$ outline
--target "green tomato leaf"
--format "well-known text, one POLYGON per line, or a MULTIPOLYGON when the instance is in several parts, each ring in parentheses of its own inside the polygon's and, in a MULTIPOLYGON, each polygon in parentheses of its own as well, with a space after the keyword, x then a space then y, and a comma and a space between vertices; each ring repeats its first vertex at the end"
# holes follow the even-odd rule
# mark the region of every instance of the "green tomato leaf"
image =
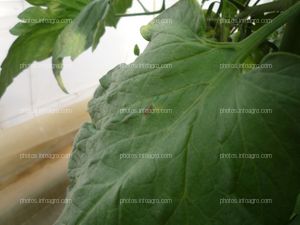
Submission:
POLYGON ((28 68, 34 61, 41 61, 46 59, 51 56, 53 47, 57 38, 57 37, 62 30, 64 26, 63 24, 52 25, 44 24, 37 29, 30 32, 30 28, 28 27, 24 29, 19 27, 17 33, 27 33, 20 36, 13 44, 9 50, 8 54, 1 66, 0 85, 0 96, 2 96, 6 89, 12 82, 14 78, 24 70, 28 68))
POLYGON ((198 2, 191 0, 184 0, 177 3, 148 25, 142 28, 142 35, 150 42, 145 51, 130 65, 119 65, 100 80, 100 85, 88 107, 93 122, 84 125, 77 136, 69 166, 70 185, 67 197, 73 200, 67 205, 55 225, 117 225, 180 225, 184 224, 209 225, 278 225, 287 224, 300 189, 300 142, 300 82, 298 74, 300 69, 300 57, 292 54, 278 53, 270 55, 263 59, 262 64, 271 64, 272 68, 261 68, 245 73, 240 69, 234 68, 224 69, 224 64, 235 64, 243 63, 246 56, 285 20, 297 14, 300 9, 300 3, 277 18, 270 25, 264 26, 258 32, 241 43, 224 44, 210 41, 204 38, 200 31, 205 30, 203 17, 198 2), (224 113, 224 109, 272 109, 270 114, 224 113), (267 159, 257 158, 226 159, 222 156, 227 154, 257 155, 266 154, 273 156, 267 159), (139 158, 143 154, 168 154, 171 158, 139 158), (154 22, 164 18, 172 19, 172 23, 165 24, 154 22), (252 200, 271 199, 270 204, 256 203, 252 200), (163 198, 168 201, 160 202, 163 198))
MULTIPOLYGON (((27 1, 35 6, 27 9, 18 16, 22 21, 10 30, 12 34, 19 36, 10 48, 8 54, 3 62, 1 66, 0 81, 0 97, 2 96, 6 89, 12 82, 14 78, 27 68, 35 61, 41 61, 51 57, 53 51, 53 47, 59 35, 67 24, 71 22, 74 17, 79 13, 78 8, 78 1, 72 3, 72 0, 65 0, 64 3, 69 2, 69 4, 63 4, 59 0, 43 1, 27 1)), ((87 1, 86 0, 82 0, 81 2, 87 1)))
POLYGON ((8 86, 12 83, 13 79, 25 69, 29 67, 34 61, 41 61, 46 59, 52 55, 53 47, 59 34, 64 28, 66 25, 65 20, 63 21, 60 19, 73 19, 66 15, 71 15, 70 12, 77 13, 72 8, 68 8, 55 4, 56 1, 52 0, 50 4, 48 1, 35 1, 29 2, 38 5, 46 5, 49 7, 45 9, 38 6, 28 8, 18 16, 23 21, 19 23, 11 29, 11 33, 19 36, 10 48, 6 57, 1 66, 0 81, 0 97, 2 96, 8 86), (53 23, 53 20, 48 19, 58 19, 59 22, 53 23))
POLYGON ((63 57, 70 55, 73 59, 92 45, 95 50, 100 38, 104 33, 104 26, 115 26, 120 18, 113 15, 116 13, 124 13, 131 4, 132 0, 124 0, 126 1, 115 0, 111 1, 107 0, 95 0, 93 1, 87 0, 29 0, 27 1, 34 6, 27 9, 19 15, 21 22, 11 29, 11 33, 18 36, 17 40, 14 42, 1 66, 0 81, 0 98, 8 86, 12 83, 13 79, 31 64, 36 61, 41 61, 53 56, 53 70, 58 83, 62 90, 67 92, 62 82, 60 75, 62 68, 63 57))
MULTIPOLYGON (((126 11, 127 8, 131 6, 131 1, 125 1, 125 3, 120 1, 100 0, 94 0, 89 3, 80 13, 73 22, 73 23, 66 27, 62 33, 59 36, 56 42, 53 54, 53 64, 60 64, 64 57, 70 56, 72 60, 73 60, 85 50, 92 46, 93 50, 97 47, 100 37, 104 34, 105 30, 105 26, 108 24, 113 26, 117 23, 117 17, 111 15, 113 13, 118 13, 126 11), (109 13, 111 17, 108 17, 109 13), (115 17, 116 19, 112 19, 115 17)), ((62 65, 57 67, 53 67, 53 71, 57 79, 60 80, 60 73, 62 69, 62 65)), ((65 88, 58 82, 63 90, 65 88)))
POLYGON ((39 6, 45 6, 52 0, 25 0, 32 5, 39 6))

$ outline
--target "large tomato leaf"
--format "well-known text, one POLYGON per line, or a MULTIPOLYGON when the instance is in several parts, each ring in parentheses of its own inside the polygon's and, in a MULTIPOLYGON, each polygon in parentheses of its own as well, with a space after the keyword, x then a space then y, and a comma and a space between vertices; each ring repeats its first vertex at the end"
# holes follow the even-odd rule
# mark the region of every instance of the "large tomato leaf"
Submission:
POLYGON ((69 166, 70 185, 67 197, 73 200, 67 205, 55 225, 117 225, 180 225, 184 224, 211 225, 280 225, 287 224, 292 213, 300 187, 300 116, 300 82, 299 78, 300 56, 284 53, 278 53, 267 56, 261 63, 272 65, 272 68, 259 68, 246 73, 237 68, 221 69, 220 64, 241 64, 252 49, 256 47, 274 30, 300 11, 299 3, 242 42, 230 44, 212 42, 203 38, 202 34, 204 30, 202 13, 198 4, 192 0, 182 0, 166 11, 148 25, 142 28, 142 35, 150 42, 145 51, 131 65, 119 65, 100 80, 100 85, 88 107, 93 122, 84 125, 77 136, 69 166), (258 114, 219 113, 223 108, 242 109, 272 109, 270 114, 258 114), (267 159, 256 158, 224 159, 223 154, 267 154, 273 156, 267 159), (140 154, 169 154, 171 158, 144 159, 136 157, 140 154), (167 204, 152 202, 154 204, 136 203, 141 199, 168 199, 167 204), (261 201, 268 199, 270 204, 253 203, 253 199, 261 201), (167 18, 173 23, 157 23, 167 18), (251 204, 232 201, 251 200, 251 204), (232 204, 224 204, 228 199, 232 204), (127 159, 124 154, 133 156, 127 159))
POLYGON ((53 71, 60 87, 66 92, 66 90, 62 82, 60 75, 62 68, 62 58, 69 55, 73 59, 91 46, 95 49, 98 43, 100 38, 104 33, 105 26, 115 26, 120 18, 114 15, 117 13, 124 13, 131 5, 132 0, 96 0, 92 1, 88 0, 27 0, 34 6, 27 9, 18 16, 23 21, 17 24, 10 32, 18 37, 9 50, 8 54, 1 66, 0 81, 0 98, 6 89, 12 82, 14 78, 35 61, 41 61, 53 56, 53 71))

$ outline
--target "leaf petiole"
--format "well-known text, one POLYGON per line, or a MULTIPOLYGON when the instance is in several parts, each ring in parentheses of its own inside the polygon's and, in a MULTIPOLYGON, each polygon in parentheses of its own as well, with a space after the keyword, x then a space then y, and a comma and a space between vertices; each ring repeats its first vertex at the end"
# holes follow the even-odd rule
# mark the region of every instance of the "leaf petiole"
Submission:
POLYGON ((243 53, 242 58, 246 57, 252 50, 260 45, 270 34, 283 25, 292 18, 296 17, 299 14, 300 10, 300 2, 298 2, 291 7, 289 8, 281 14, 276 17, 272 22, 273 23, 266 24, 255 32, 243 40, 239 43, 239 46, 244 49, 243 53))
POLYGON ((237 19, 242 18, 243 18, 254 15, 255 14, 259 14, 267 12, 279 11, 283 11, 287 9, 297 2, 299 0, 281 0, 279 1, 278 1, 267 3, 260 5, 255 5, 256 4, 255 2, 254 6, 246 8, 246 9, 236 16, 237 19))
POLYGON ((151 15, 157 14, 163 12, 165 9, 165 0, 163 0, 162 6, 161 9, 160 9, 156 11, 149 12, 137 13, 121 14, 115 14, 115 16, 120 17, 125 17, 136 16, 151 15))

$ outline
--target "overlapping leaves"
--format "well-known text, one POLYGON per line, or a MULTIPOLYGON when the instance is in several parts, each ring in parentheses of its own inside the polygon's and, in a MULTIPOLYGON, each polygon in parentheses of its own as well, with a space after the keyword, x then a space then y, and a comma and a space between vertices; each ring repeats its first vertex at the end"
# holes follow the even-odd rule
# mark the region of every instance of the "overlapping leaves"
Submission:
POLYGON ((22 21, 11 30, 12 34, 19 36, 11 47, 7 56, 1 66, 0 83, 0 96, 2 96, 7 87, 10 85, 14 78, 35 61, 41 61, 53 56, 53 70, 62 89, 66 91, 60 78, 60 74, 62 67, 61 63, 64 57, 71 56, 72 59, 76 58, 78 55, 91 46, 95 49, 100 39, 104 32, 105 26, 115 26, 119 19, 115 14, 125 12, 127 8, 131 6, 132 0, 92 0, 28 0, 28 2, 33 5, 18 16, 22 21))
POLYGON ((209 225, 280 225, 287 224, 292 213, 300 187, 300 117, 300 82, 299 78, 300 56, 284 53, 269 54, 261 63, 273 67, 261 68, 244 73, 240 68, 219 66, 238 64, 273 31, 300 10, 299 4, 282 14, 270 24, 263 27, 241 43, 218 43, 207 40, 203 36, 204 27, 202 13, 198 4, 192 0, 182 0, 162 14, 150 24, 142 28, 142 36, 151 43, 132 65, 121 65, 111 71, 100 80, 100 85, 88 107, 93 122, 84 125, 77 136, 69 168, 71 182, 67 198, 72 198, 72 203, 66 206, 56 225, 117 225, 180 225, 184 224, 209 225), (262 113, 253 114, 223 113, 223 109, 270 109, 268 114, 262 113), (224 159, 221 154, 266 155, 273 156, 266 159, 234 158, 224 159), (172 154, 171 158, 148 159, 135 157, 143 154, 172 154), (139 199, 167 199, 172 201, 153 204, 141 203, 139 199), (164 113, 135 113, 140 109, 162 112, 165 109, 171 109, 164 113), (172 19, 172 24, 156 23, 161 19, 172 19), (140 65, 161 65, 154 68, 140 65), (260 201, 252 205, 253 199, 260 201), (265 199, 272 200, 266 204, 265 199), (133 157, 119 157, 124 155, 133 157))

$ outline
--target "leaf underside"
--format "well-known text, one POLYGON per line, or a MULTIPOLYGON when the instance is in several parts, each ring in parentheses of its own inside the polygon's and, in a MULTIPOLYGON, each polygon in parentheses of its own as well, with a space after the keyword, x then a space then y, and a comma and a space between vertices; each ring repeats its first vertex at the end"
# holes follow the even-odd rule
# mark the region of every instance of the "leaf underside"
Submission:
POLYGON ((93 123, 87 123, 82 127, 75 140, 73 153, 69 165, 70 185, 67 198, 72 198, 72 203, 66 206, 56 225, 117 225, 181 225, 185 224, 208 225, 282 225, 288 223, 300 188, 300 116, 300 81, 299 77, 300 63, 300 56, 284 53, 278 53, 269 55, 263 59, 262 64, 271 64, 273 68, 261 68, 244 73, 239 69, 220 69, 220 64, 233 64, 238 63, 245 51, 236 44, 221 44, 206 40, 202 35, 204 29, 202 12, 196 1, 187 0, 179 2, 158 17, 172 19, 172 24, 158 24, 153 22, 141 29, 143 37, 150 41, 146 49, 131 66, 121 65, 112 70, 100 80, 100 85, 88 107, 93 123), (220 159, 221 153, 273 154, 271 159, 220 159), (171 159, 119 159, 122 153, 129 154, 147 153, 154 154, 173 154, 171 159), (272 109, 272 114, 248 114, 220 113, 221 108, 272 109), (222 198, 241 199, 272 199, 272 204, 219 204, 222 198), (171 204, 120 204, 120 199, 173 199, 171 204), (150 105, 154 109, 172 109, 172 113, 120 113, 120 109, 148 109, 150 105), (142 68, 135 66, 143 64, 171 64, 169 68, 142 68))

